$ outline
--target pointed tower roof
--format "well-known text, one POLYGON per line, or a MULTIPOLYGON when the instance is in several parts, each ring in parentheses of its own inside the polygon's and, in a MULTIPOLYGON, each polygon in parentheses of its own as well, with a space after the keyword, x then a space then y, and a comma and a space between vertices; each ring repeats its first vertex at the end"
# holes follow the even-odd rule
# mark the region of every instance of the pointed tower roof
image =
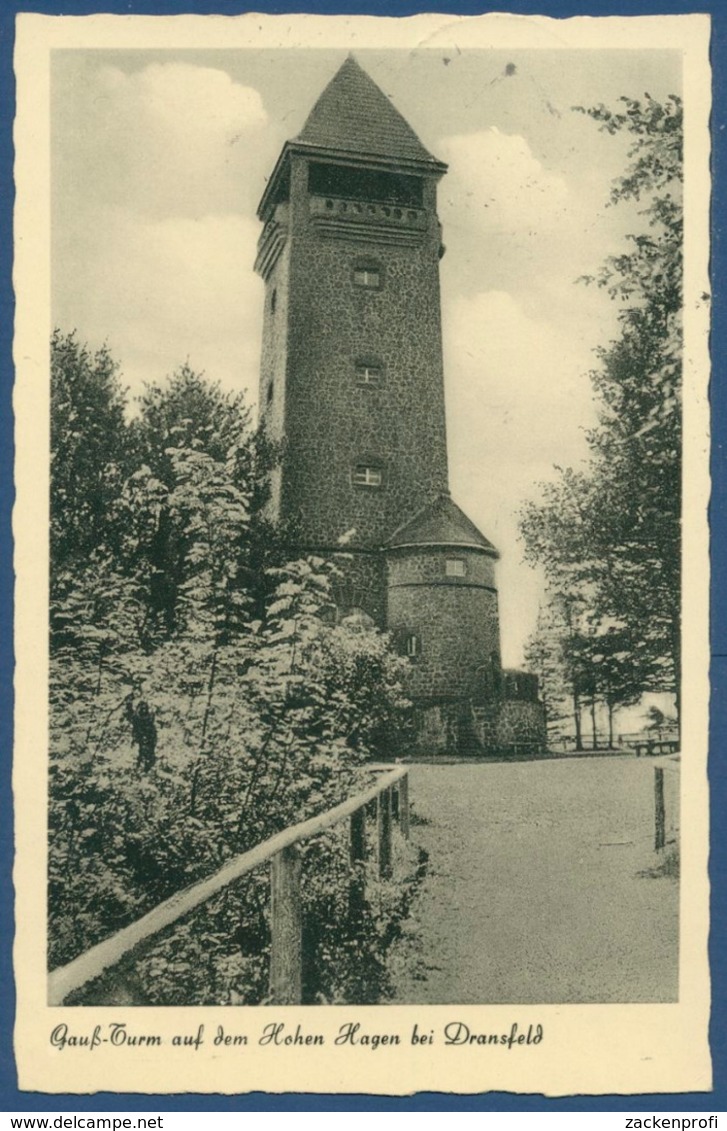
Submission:
POLYGON ((498 551, 480 531, 448 494, 441 494, 433 502, 423 507, 410 519, 396 530, 387 541, 386 547, 390 549, 418 546, 459 546, 482 550, 494 558, 499 557, 498 551))
POLYGON ((350 54, 322 93, 309 115, 301 132, 295 140, 306 145, 361 155, 368 154, 396 161, 404 160, 429 163, 436 167, 442 165, 425 148, 411 127, 388 98, 350 54))
POLYGON ((277 187, 287 176, 290 155, 320 156, 350 164, 393 168, 400 172, 439 177, 447 171, 447 165, 429 153, 407 122, 383 92, 350 54, 317 100, 299 135, 285 144, 263 194, 258 210, 259 218, 264 219, 275 196, 277 187))

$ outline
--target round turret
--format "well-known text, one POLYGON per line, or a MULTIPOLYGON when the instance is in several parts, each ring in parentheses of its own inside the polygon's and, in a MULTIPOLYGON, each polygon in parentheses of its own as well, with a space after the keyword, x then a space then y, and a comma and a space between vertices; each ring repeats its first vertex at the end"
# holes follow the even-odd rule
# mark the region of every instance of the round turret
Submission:
POLYGON ((410 658, 411 671, 408 691, 417 702, 440 702, 465 699, 475 702, 494 699, 500 691, 501 673, 498 610, 494 568, 498 553, 448 496, 442 495, 397 531, 387 544, 387 624, 399 651, 410 658))

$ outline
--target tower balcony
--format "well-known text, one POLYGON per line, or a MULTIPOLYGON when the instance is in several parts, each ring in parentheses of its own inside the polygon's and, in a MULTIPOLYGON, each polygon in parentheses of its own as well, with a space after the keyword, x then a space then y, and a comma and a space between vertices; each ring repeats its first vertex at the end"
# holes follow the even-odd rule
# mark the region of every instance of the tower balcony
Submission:
POLYGON ((427 216, 424 209, 402 205, 338 198, 327 196, 310 196, 309 210, 312 217, 327 217, 357 222, 365 221, 409 228, 423 231, 427 229, 427 216))
POLYGON ((325 238, 341 238, 358 240, 362 242, 386 242, 406 244, 416 244, 422 242, 429 228, 429 215, 425 209, 399 204, 341 198, 328 195, 312 195, 309 199, 309 215, 311 225, 325 238))

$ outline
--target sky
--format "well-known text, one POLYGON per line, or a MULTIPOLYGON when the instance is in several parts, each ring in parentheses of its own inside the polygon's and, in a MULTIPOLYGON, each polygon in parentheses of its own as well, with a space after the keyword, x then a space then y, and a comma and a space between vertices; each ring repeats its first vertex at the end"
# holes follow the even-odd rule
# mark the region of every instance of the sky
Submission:
MULTIPOLYGON (((609 187, 627 163, 625 138, 602 133, 591 119, 572 108, 603 103, 616 109, 620 96, 662 98, 681 91, 680 53, 661 50, 356 50, 357 59, 403 114, 430 152, 450 165, 437 197, 446 253, 440 265, 450 479, 453 497, 502 553, 498 571, 503 663, 517 667, 536 619, 543 579, 523 562, 517 513, 561 467, 575 465, 587 455, 585 432, 597 419, 588 372, 597 364, 596 349, 617 335, 616 309, 603 291, 578 281, 626 246, 625 236, 644 225, 632 206, 608 207, 609 187)), ((315 100, 346 57, 345 49, 157 51, 66 50, 54 52, 52 90, 52 304, 54 324, 94 346, 108 342, 133 397, 149 382, 159 382, 185 362, 256 403, 264 286, 252 269, 259 230, 255 209, 284 140, 298 134, 315 100)))

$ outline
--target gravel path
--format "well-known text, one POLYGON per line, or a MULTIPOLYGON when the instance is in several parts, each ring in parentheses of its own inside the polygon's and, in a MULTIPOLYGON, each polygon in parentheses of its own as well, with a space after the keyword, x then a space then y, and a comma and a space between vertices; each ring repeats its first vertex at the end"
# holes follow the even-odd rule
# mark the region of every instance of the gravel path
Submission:
POLYGON ((429 869, 391 960, 397 989, 394 1001, 410 1003, 532 1003, 673 1001, 677 996, 678 884, 673 878, 644 874, 653 869, 653 768, 647 760, 602 757, 494 764, 414 765, 409 774, 414 820, 411 837, 429 852, 429 869))

